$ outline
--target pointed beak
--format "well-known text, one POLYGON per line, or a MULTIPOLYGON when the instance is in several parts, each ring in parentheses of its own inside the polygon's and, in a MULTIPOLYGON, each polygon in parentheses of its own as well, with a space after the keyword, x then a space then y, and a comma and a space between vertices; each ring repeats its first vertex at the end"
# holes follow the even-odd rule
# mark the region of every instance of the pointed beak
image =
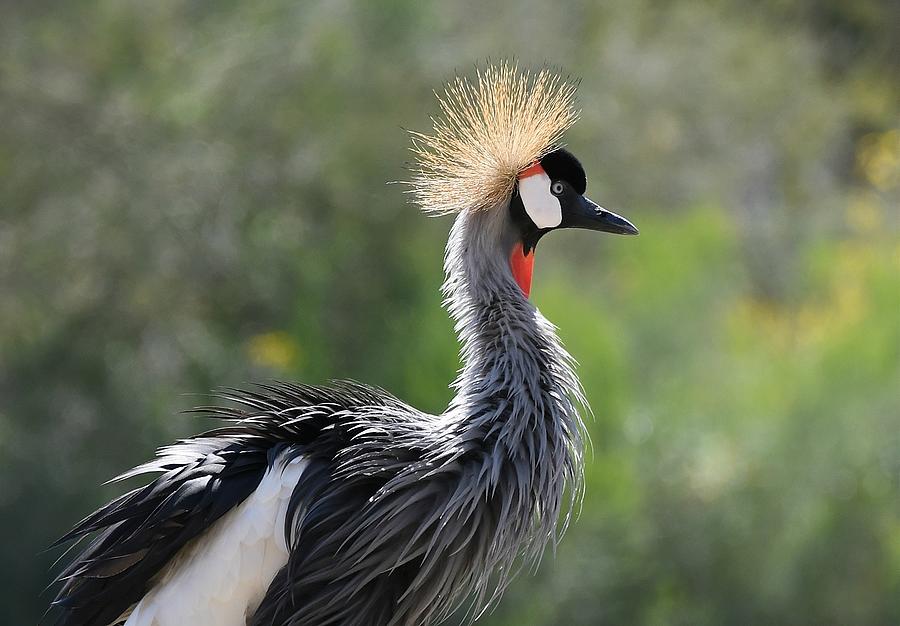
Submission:
POLYGON ((571 210, 566 211, 560 226, 570 228, 579 228, 626 235, 637 235, 639 231, 634 225, 625 218, 603 208, 584 196, 580 196, 571 210))

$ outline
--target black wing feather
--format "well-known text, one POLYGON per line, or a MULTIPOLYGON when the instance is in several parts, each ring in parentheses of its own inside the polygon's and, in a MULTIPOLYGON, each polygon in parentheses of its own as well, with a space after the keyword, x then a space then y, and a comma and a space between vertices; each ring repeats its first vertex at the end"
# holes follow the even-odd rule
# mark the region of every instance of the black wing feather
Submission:
POLYGON ((62 586, 52 605, 59 610, 58 626, 106 626, 116 622, 147 593, 168 562, 188 543, 254 491, 274 458, 288 447, 307 449, 319 456, 331 456, 346 436, 341 427, 341 419, 354 407, 400 402, 382 390, 343 380, 325 388, 283 382, 259 385, 257 391, 225 390, 217 395, 242 407, 202 407, 195 411, 234 422, 230 425, 182 441, 160 450, 156 458, 121 475, 119 480, 146 473, 162 473, 150 483, 117 498, 83 519, 54 545, 90 539, 88 545, 56 579, 62 586))
POLYGON ((146 486, 117 499, 80 523, 60 541, 64 542, 83 538, 97 531, 101 531, 78 557, 56 579, 64 584, 53 604, 63 609, 57 624, 63 625, 105 625, 113 623, 145 594, 152 581, 179 550, 225 513, 245 499, 258 486, 267 466, 267 450, 259 447, 249 447, 238 442, 223 441, 223 449, 208 463, 205 458, 180 470, 170 470, 146 486))

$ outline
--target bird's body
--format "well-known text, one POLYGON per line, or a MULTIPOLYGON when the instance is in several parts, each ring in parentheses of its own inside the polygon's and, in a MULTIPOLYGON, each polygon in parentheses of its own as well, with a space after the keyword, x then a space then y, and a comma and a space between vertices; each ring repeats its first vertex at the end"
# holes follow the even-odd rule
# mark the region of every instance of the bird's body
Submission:
MULTIPOLYGON (((410 625, 439 623, 468 600, 471 618, 495 601, 521 562, 536 561, 555 536, 558 516, 577 497, 581 472, 581 387, 553 327, 529 301, 531 250, 546 227, 531 222, 533 198, 515 195, 499 204, 459 212, 447 247, 445 297, 461 341, 462 367, 449 408, 438 416, 420 412, 382 390, 348 382, 319 387, 282 383, 223 394, 232 406, 200 409, 232 423, 161 450, 155 460, 124 475, 161 472, 153 482, 119 498, 82 521, 63 540, 93 536, 89 545, 59 578, 65 582, 55 604, 62 608, 59 624, 166 626, 171 624, 410 625)), ((554 180, 576 162, 564 154, 543 162, 554 180)), ((564 222, 567 202, 561 194, 555 208, 564 222)), ((580 197, 584 184, 571 182, 580 197)))

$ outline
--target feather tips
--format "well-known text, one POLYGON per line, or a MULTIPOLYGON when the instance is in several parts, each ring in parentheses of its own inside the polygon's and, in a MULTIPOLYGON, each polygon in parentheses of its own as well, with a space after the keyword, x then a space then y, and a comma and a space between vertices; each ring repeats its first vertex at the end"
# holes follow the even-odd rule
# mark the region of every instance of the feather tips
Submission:
POLYGON ((433 120, 432 135, 411 131, 412 152, 417 156, 409 191, 425 213, 434 215, 490 209, 507 201, 512 193, 518 173, 536 160, 556 148, 564 132, 577 120, 578 114, 572 105, 577 85, 546 68, 536 73, 520 70, 516 64, 502 62, 477 71, 475 82, 459 76, 440 95, 436 92, 442 116, 433 120))

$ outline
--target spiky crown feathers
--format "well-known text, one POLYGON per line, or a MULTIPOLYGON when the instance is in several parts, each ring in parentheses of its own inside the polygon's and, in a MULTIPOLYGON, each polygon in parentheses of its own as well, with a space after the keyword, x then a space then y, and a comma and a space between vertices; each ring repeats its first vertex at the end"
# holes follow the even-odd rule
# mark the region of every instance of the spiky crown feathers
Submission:
POLYGON ((442 114, 440 118, 432 118, 433 130, 431 135, 412 131, 412 151, 416 156, 410 192, 423 211, 432 215, 489 209, 507 201, 512 194, 518 174, 546 154, 556 148, 563 134, 577 119, 573 101, 577 85, 545 68, 535 74, 520 70, 516 64, 502 63, 477 70, 475 83, 459 76, 440 94, 435 92, 442 114))

